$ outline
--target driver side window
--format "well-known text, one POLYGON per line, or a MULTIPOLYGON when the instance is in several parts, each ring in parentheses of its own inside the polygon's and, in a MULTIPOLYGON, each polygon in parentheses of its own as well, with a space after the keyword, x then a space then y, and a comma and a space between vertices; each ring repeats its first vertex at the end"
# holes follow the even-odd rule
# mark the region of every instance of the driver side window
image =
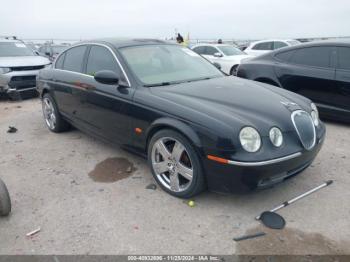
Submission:
POLYGON ((109 70, 115 72, 120 75, 119 67, 117 65, 116 61, 111 53, 107 48, 100 46, 92 46, 89 53, 87 62, 86 73, 93 76, 97 72, 103 70, 109 70))

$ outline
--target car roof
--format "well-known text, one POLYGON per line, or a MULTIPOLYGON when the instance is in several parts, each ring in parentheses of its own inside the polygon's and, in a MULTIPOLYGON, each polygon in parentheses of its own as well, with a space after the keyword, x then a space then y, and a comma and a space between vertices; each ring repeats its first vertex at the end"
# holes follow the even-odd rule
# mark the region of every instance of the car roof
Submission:
POLYGON ((136 38, 104 38, 100 39, 97 39, 80 42, 74 45, 89 44, 93 43, 108 44, 113 46, 116 48, 128 47, 133 46, 147 45, 162 44, 166 44, 177 45, 177 44, 170 42, 157 39, 136 38))
POLYGON ((298 45, 286 47, 284 47, 280 49, 275 50, 268 54, 274 55, 281 52, 285 52, 287 51, 294 50, 307 47, 311 47, 330 46, 345 46, 350 47, 350 39, 348 40, 327 40, 315 41, 304 43, 302 43, 298 45))
POLYGON ((234 45, 226 44, 219 44, 203 43, 198 43, 200 44, 196 44, 192 46, 192 48, 202 46, 211 46, 215 47, 226 46, 230 46, 235 47, 234 45))
POLYGON ((295 39, 265 39, 263 40, 262 40, 251 42, 251 44, 255 44, 267 42, 282 41, 284 42, 289 41, 299 41, 295 39))

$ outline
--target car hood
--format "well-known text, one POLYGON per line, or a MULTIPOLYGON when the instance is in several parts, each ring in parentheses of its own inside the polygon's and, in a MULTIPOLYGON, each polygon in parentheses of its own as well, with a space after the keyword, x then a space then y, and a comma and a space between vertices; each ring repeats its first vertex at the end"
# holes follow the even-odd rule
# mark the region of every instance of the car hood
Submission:
POLYGON ((267 135, 272 126, 278 126, 284 132, 294 130, 293 124, 291 120, 291 111, 299 109, 303 109, 308 111, 310 105, 308 100, 292 93, 272 86, 252 81, 230 76, 169 86, 157 87, 152 87, 151 91, 154 95, 167 100, 169 104, 168 109, 170 114, 176 114, 183 119, 187 115, 191 116, 196 115, 196 119, 187 119, 206 127, 209 122, 227 125, 232 129, 238 131, 244 126, 252 126, 258 129, 262 135, 267 135), (186 110, 191 110, 194 114, 187 114, 186 110), (292 105, 286 106, 286 102, 292 105), (211 118, 210 122, 207 118, 211 118))
POLYGON ((50 62, 47 58, 39 56, 20 56, 16 57, 0 57, 0 67, 12 67, 31 66, 39 66, 49 64, 50 62))

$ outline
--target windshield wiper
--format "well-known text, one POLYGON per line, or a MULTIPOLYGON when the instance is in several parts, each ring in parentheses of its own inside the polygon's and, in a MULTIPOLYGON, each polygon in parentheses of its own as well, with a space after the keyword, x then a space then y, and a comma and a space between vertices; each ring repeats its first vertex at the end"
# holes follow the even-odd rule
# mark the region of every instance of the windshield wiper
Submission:
POLYGON ((178 81, 167 81, 169 82, 164 82, 152 84, 145 84, 144 87, 153 87, 160 86, 164 86, 176 84, 182 83, 178 81))
POLYGON ((200 78, 188 80, 185 82, 192 82, 197 81, 208 80, 212 78, 213 77, 202 77, 204 78, 200 78))

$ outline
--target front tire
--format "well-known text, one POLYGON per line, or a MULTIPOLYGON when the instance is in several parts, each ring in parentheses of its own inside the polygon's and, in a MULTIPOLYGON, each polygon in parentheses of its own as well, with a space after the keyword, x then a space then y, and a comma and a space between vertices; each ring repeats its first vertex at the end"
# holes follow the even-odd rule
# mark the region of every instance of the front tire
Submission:
POLYGON ((237 76, 238 68, 239 65, 235 65, 231 68, 230 73, 230 75, 237 76))
POLYGON ((55 101, 49 93, 45 93, 42 99, 42 109, 45 122, 50 131, 57 133, 63 132, 68 130, 70 127, 69 123, 64 120, 59 112, 58 108, 55 101))
POLYGON ((0 178, 0 216, 8 216, 11 211, 11 202, 9 194, 6 186, 2 180, 0 178))
POLYGON ((148 148, 148 160, 153 176, 162 189, 172 195, 181 198, 190 198, 202 192, 206 187, 205 181, 200 160, 198 155, 194 148, 188 139, 181 134, 175 131, 168 129, 157 132, 151 139, 148 148))

